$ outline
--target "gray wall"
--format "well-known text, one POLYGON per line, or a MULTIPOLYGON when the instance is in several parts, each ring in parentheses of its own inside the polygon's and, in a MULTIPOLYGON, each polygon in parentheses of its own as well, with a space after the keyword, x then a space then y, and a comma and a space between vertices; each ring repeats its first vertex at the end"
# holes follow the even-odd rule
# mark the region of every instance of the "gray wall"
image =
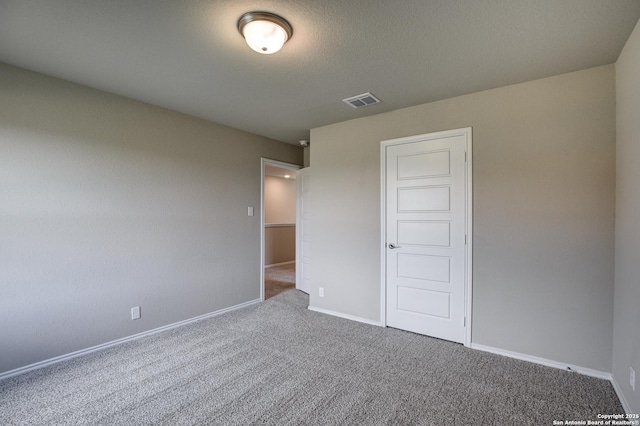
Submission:
POLYGON ((310 167, 310 147, 308 146, 304 148, 304 157, 303 161, 304 163, 304 167, 310 167))
POLYGON ((270 224, 294 224, 296 221, 296 180, 272 176, 265 176, 265 191, 264 195, 265 213, 265 223, 270 224))
POLYGON ((313 129, 310 144, 314 173, 311 284, 310 305, 371 320, 379 320, 380 302, 380 140, 471 126, 473 130, 474 223, 473 343, 480 344, 603 371, 611 371, 614 246, 615 114, 614 65, 609 65, 483 92, 313 129), (325 287, 325 298, 318 298, 319 286, 325 287))
POLYGON ((0 64, 0 373, 11 369, 260 298, 260 216, 247 217, 247 205, 260 209, 261 156, 301 164, 303 160, 303 149, 265 138, 20 69, 0 64), (142 306, 142 319, 130 321, 130 307, 142 306))
POLYGON ((617 136, 616 220, 615 239, 615 289, 613 343, 613 375, 633 413, 640 413, 640 166, 640 24, 638 24, 625 46, 616 64, 617 136), (636 370, 636 390, 634 394, 629 384, 629 366, 636 370))
POLYGON ((267 266, 294 261, 296 254, 295 235, 296 227, 294 226, 287 226, 285 227, 265 227, 265 266, 267 266))

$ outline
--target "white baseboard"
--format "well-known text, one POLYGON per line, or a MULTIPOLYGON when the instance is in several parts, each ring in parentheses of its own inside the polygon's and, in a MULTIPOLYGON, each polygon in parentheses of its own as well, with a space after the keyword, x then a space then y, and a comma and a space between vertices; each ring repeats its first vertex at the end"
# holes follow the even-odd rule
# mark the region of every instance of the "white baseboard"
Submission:
POLYGON ((266 264, 265 268, 269 268, 277 266, 288 265, 286 264, 291 264, 295 263, 295 260, 291 261, 290 261, 273 264, 267 265, 266 264))
POLYGON ((617 381, 613 375, 612 376, 611 382, 621 403, 623 407, 623 408, 627 414, 632 414, 631 410, 630 405, 626 399, 617 381))
POLYGON ((610 373, 551 360, 492 347, 472 343, 470 348, 479 350, 509 357, 560 369, 573 371, 577 373, 585 375, 610 381, 624 409, 625 413, 632 414, 631 408, 614 376, 610 373))
POLYGON ((135 340, 164 331, 182 326, 205 319, 217 316, 261 302, 260 298, 251 301, 188 319, 150 330, 95 346, 45 360, 9 371, 0 374, 0 381, 5 379, 48 366, 108 348, 119 345, 123 343, 135 340))
POLYGON ((581 374, 611 381, 612 377, 611 373, 601 371, 575 365, 569 364, 534 356, 506 350, 478 344, 472 343, 470 347, 473 349, 496 354, 530 362, 551 367, 575 372, 581 374))
POLYGON ((314 307, 309 305, 308 309, 312 311, 334 316, 346 319, 363 323, 371 325, 383 327, 382 322, 370 320, 355 316, 341 313, 321 308, 314 307))

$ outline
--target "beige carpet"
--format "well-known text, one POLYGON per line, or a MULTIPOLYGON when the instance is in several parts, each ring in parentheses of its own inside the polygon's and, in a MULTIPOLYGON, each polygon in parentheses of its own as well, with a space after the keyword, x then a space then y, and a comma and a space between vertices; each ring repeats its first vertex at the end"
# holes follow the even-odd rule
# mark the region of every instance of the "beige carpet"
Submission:
POLYGON ((275 266, 269 268, 265 268, 265 299, 268 299, 284 291, 295 287, 295 263, 290 264, 275 266))
POLYGON ((398 330, 359 323, 307 310, 308 296, 297 290, 288 290, 262 303, 117 346, 0 382, 0 425, 261 425, 526 425, 545 426, 557 421, 596 421, 598 415, 624 412, 611 385, 607 381, 466 348, 461 345, 398 330))

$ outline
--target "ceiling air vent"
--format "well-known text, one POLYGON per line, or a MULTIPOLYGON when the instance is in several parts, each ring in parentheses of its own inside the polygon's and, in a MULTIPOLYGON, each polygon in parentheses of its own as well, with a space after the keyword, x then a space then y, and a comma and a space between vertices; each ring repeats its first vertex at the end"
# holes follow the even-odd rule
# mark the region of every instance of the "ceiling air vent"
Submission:
POLYGON ((350 106, 354 108, 358 108, 379 103, 382 102, 369 92, 363 94, 344 99, 342 100, 350 106))

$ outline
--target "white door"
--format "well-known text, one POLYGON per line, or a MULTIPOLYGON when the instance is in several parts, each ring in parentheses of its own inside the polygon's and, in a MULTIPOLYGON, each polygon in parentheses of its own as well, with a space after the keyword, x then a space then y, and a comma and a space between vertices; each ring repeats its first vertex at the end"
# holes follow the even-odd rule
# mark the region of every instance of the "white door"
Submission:
POLYGON ((310 262, 310 230, 311 222, 310 218, 311 212, 311 201, 310 197, 311 191, 311 175, 309 167, 297 171, 297 190, 298 210, 296 218, 296 288, 308 294, 310 291, 310 276, 309 272, 310 262))
POLYGON ((470 134, 470 129, 444 132, 384 142, 386 162, 385 182, 386 210, 386 325, 414 332, 461 343, 465 343, 466 327, 465 323, 467 260, 466 240, 467 226, 467 199, 466 152, 470 134))

